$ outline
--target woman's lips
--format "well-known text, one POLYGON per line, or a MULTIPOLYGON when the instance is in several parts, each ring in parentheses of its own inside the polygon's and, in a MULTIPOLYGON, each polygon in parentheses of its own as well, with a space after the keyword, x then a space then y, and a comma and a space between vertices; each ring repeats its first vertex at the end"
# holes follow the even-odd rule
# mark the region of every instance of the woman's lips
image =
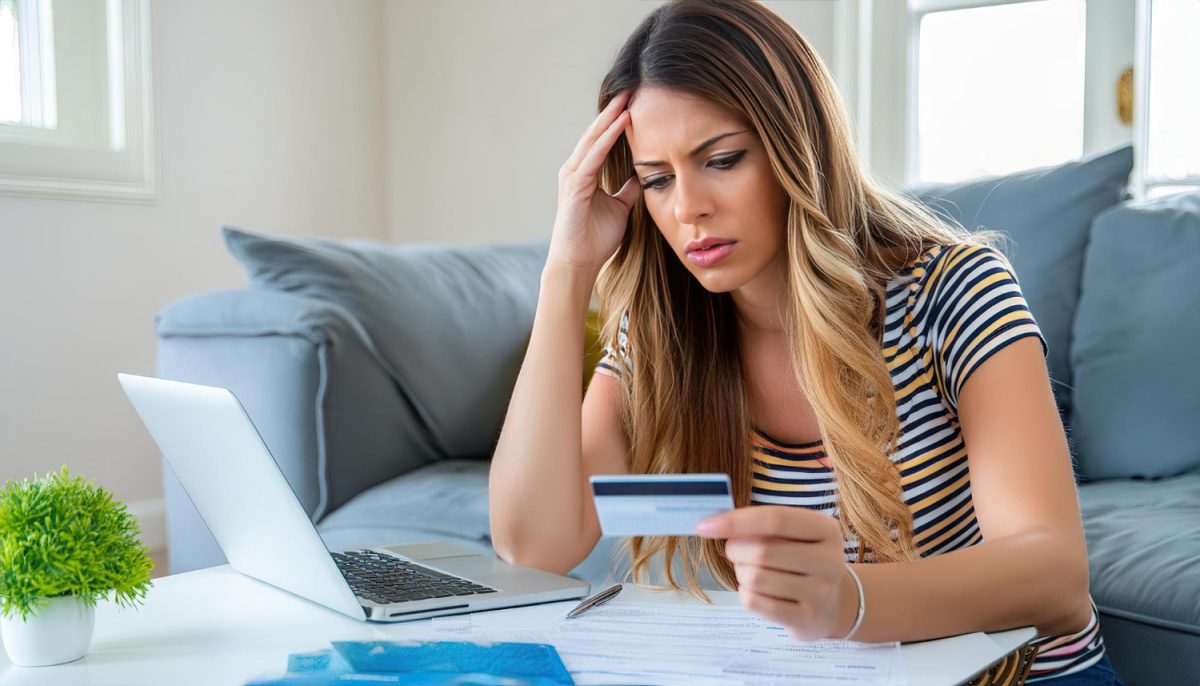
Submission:
POLYGON ((696 264, 707 267, 714 265, 730 253, 736 244, 736 240, 728 243, 720 244, 704 249, 688 251, 687 258, 696 264))

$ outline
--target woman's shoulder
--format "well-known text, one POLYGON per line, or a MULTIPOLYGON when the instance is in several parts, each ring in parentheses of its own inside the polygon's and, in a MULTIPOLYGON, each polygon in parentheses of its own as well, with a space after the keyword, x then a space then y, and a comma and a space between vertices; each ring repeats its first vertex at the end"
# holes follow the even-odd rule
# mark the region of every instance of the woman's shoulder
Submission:
POLYGON ((983 241, 962 241, 953 243, 942 244, 936 245, 931 259, 935 261, 940 260, 946 260, 955 265, 963 261, 985 261, 991 263, 1001 263, 1008 267, 1008 259, 1001 249, 983 241))
POLYGON ((1008 260, 1000 250, 986 243, 971 241, 959 241, 947 243, 935 243, 927 246, 904 264, 897 274, 896 280, 909 284, 920 284, 922 291, 927 291, 938 284, 953 278, 965 270, 980 268, 1011 270, 1008 260))

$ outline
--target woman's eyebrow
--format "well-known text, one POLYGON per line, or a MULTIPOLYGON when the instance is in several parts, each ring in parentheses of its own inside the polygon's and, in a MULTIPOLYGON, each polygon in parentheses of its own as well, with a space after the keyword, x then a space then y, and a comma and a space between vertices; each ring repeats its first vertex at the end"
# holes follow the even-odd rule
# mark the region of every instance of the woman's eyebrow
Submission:
MULTIPOLYGON (((694 157, 702 152, 707 148, 723 138, 737 134, 746 132, 746 130, 735 131, 719 134, 705 141, 689 153, 689 157, 694 157)), ((664 166, 668 163, 660 160, 647 161, 635 162, 633 166, 644 166, 648 167, 659 166, 664 166)))

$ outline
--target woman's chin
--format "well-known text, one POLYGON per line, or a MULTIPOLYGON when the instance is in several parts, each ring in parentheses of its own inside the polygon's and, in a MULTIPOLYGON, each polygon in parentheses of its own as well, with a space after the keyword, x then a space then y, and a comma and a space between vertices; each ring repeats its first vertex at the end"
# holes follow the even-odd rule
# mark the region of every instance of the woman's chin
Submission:
POLYGON ((729 292, 736 289, 742 284, 741 280, 735 278, 735 274, 730 273, 719 270, 704 270, 697 272, 693 270, 693 275, 701 286, 711 293, 722 293, 729 292))

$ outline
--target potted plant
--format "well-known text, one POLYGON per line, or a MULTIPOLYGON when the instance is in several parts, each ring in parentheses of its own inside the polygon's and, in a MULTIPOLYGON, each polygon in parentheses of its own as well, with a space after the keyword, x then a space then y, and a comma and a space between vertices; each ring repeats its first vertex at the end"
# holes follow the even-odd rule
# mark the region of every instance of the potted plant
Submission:
POLYGON ((8 481, 0 492, 0 637, 12 663, 24 666, 43 666, 73 661, 84 655, 91 641, 96 601, 110 596, 120 606, 131 606, 143 600, 150 585, 150 572, 154 565, 140 541, 136 519, 106 491, 79 477, 70 477, 66 468, 33 481, 8 481))

